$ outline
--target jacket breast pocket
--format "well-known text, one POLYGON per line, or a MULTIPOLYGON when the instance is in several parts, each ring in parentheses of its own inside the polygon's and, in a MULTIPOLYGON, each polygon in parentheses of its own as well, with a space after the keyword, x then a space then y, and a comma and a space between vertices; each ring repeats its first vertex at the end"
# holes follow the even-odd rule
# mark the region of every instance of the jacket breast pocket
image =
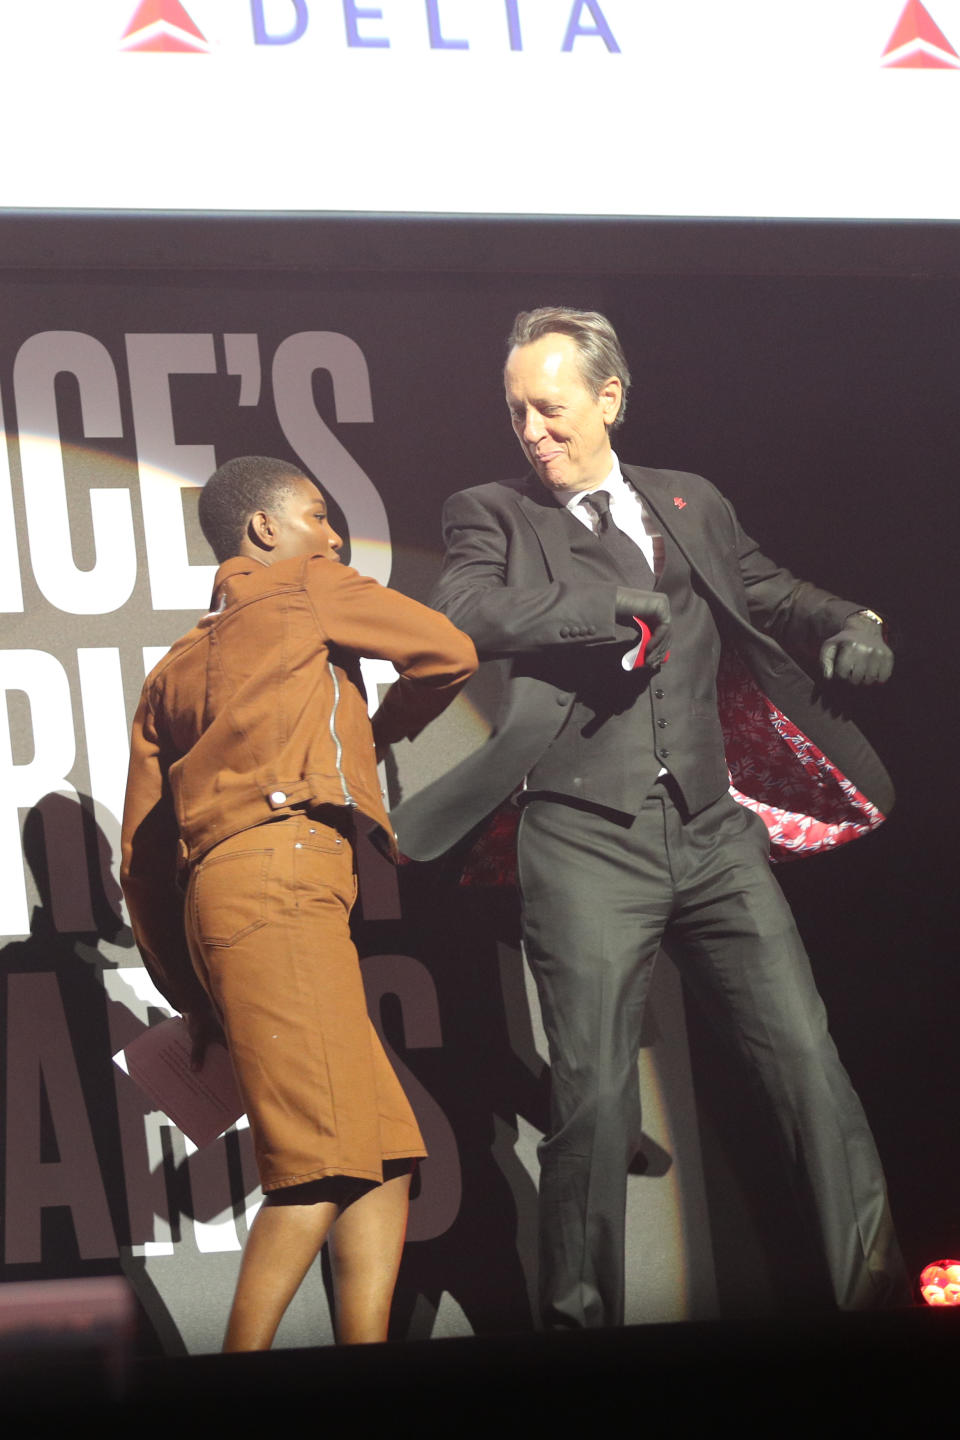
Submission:
POLYGON ((249 934, 267 924, 267 887, 273 851, 268 849, 235 851, 212 856, 201 863, 194 874, 191 899, 195 932, 205 944, 222 947, 232 946, 249 934))

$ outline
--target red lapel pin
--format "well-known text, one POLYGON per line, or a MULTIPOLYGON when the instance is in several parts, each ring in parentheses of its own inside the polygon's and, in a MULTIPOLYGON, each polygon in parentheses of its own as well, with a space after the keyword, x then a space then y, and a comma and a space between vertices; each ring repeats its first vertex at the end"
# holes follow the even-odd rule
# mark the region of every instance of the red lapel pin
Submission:
POLYGON ((687 502, 681 497, 677 496, 672 500, 676 508, 681 509, 685 508, 687 502))

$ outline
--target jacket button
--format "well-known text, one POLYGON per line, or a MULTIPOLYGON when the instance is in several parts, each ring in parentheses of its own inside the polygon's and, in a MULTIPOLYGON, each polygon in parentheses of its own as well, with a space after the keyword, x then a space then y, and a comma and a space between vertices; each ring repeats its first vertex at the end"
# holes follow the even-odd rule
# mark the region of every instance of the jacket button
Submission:
POLYGON ((662 729, 667 727, 669 722, 667 720, 660 718, 657 722, 658 727, 662 729))
POLYGON ((286 793, 280 790, 275 791, 270 793, 269 798, 270 803, 278 806, 284 804, 287 799, 286 793))
POLYGON ((662 688, 657 688, 654 692, 655 698, 660 699, 664 698, 665 693, 662 688))
POLYGON ((669 756, 670 752, 668 748, 661 748, 658 753, 661 758, 665 758, 669 756))
POLYGON ((559 632, 561 638, 568 638, 570 634, 570 626, 561 626, 559 632))
POLYGON ((567 704, 569 700, 569 696, 565 694, 559 694, 556 698, 556 704, 563 706, 567 704))

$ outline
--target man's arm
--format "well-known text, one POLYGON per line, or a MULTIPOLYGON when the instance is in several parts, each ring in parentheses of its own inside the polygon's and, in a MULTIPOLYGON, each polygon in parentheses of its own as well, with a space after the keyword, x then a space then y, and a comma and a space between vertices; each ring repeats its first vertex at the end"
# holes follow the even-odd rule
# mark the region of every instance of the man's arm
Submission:
POLYGON ((893 668, 893 653, 885 640, 883 621, 872 612, 799 579, 763 555, 755 541, 745 534, 728 505, 736 533, 739 571, 745 588, 751 621, 793 653, 818 658, 821 672, 826 680, 837 678, 852 684, 873 684, 888 681, 893 668))
POLYGON ((509 538, 504 518, 472 492, 462 492, 447 499, 443 512, 444 567, 431 602, 473 638, 481 659, 500 658, 557 647, 632 643, 637 639, 635 627, 617 616, 617 584, 601 582, 572 585, 557 580, 531 586, 508 582, 509 538))

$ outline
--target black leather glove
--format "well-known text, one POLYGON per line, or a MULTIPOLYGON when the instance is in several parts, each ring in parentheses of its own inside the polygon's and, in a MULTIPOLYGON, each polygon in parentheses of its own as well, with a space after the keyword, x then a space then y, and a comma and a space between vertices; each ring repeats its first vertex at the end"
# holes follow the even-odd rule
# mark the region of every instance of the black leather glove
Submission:
POLYGON ((615 614, 617 622, 630 625, 636 617, 644 621, 650 629, 651 635, 646 654, 646 665, 652 667, 662 662, 669 646, 671 613, 669 599, 665 593, 622 587, 616 589, 615 614))
POLYGON ((845 620, 843 629, 837 634, 825 641, 821 648, 820 659, 822 673, 827 680, 838 678, 855 685, 884 684, 892 674, 894 655, 884 639, 882 625, 864 614, 853 613, 845 620))

